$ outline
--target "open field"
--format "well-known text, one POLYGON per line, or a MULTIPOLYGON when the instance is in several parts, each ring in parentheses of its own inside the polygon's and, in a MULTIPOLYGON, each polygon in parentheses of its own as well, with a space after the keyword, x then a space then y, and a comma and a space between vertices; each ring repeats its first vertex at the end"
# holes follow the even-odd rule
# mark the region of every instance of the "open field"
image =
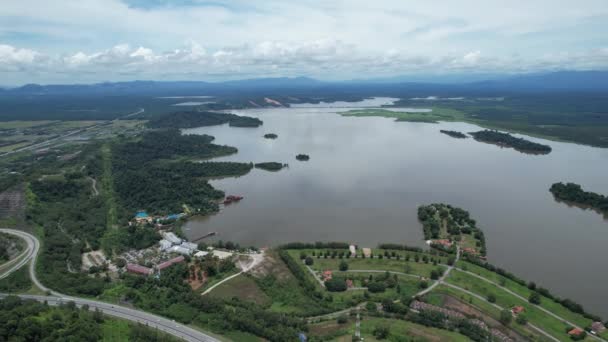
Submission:
POLYGON ((228 300, 234 297, 236 297, 242 300, 256 303, 256 304, 265 306, 271 304, 270 298, 265 293, 260 290, 255 281, 248 276, 243 274, 242 274, 220 285, 207 295, 228 300))

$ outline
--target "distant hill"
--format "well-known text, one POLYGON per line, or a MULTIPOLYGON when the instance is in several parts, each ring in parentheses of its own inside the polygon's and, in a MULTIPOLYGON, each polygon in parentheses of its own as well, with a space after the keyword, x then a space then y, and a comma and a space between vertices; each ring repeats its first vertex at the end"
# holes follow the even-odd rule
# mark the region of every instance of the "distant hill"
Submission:
POLYGON ((317 89, 353 91, 359 93, 391 94, 405 91, 434 92, 503 92, 584 91, 608 91, 608 71, 558 71, 560 72, 528 74, 509 77, 501 76, 494 79, 464 83, 457 82, 457 78, 448 76, 436 78, 436 82, 420 82, 420 77, 397 76, 393 78, 343 81, 322 81, 305 77, 260 78, 217 82, 191 81, 149 81, 111 82, 92 84, 50 85, 28 84, 21 87, 6 90, 2 93, 65 95, 93 95, 102 94, 131 95, 135 94, 167 96, 174 95, 212 95, 232 93, 236 90, 252 93, 269 92, 284 92, 288 90, 304 90, 317 89))

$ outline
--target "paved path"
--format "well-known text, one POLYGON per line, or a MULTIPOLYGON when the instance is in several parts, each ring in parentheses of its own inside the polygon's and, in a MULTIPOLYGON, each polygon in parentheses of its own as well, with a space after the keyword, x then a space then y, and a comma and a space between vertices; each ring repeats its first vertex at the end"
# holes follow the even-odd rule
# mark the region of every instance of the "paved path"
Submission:
MULTIPOLYGON (((475 273, 458 268, 455 268, 459 271, 465 273, 488 283, 492 284, 515 297, 516 297, 528 303, 528 299, 493 281, 476 274, 475 273)), ((531 303, 529 303, 546 314, 551 316, 571 326, 581 329, 585 327, 581 327, 576 324, 565 319, 542 307, 531 303)), ((607 341, 596 335, 589 334, 587 335, 597 340, 606 342, 607 341)))
POLYGON ((454 262, 451 266, 447 264, 447 269, 444 273, 438 280, 426 289, 423 290, 417 293, 415 296, 422 296, 428 293, 434 289, 434 288, 440 284, 444 283, 444 281, 450 273, 454 268, 456 264, 460 257, 460 248, 457 244, 456 257, 456 258, 454 262))
MULTIPOLYGON (((37 278, 35 272, 35 263, 40 244, 36 237, 28 233, 11 229, 0 229, 0 231, 15 235, 24 239, 28 245, 28 255, 20 262, 21 266, 31 260, 29 271, 31 279, 37 287, 50 294, 49 296, 19 295, 18 296, 25 299, 32 299, 42 302, 46 302, 50 305, 57 305, 69 302, 73 302, 78 306, 88 305, 90 310, 98 309, 107 315, 127 320, 154 328, 172 335, 173 336, 187 341, 198 342, 219 342, 219 340, 200 331, 168 319, 156 315, 122 306, 108 303, 65 295, 45 287, 37 278)), ((0 293, 0 298, 8 296, 7 294, 0 293)), ((15 268, 10 272, 15 272, 15 268)))

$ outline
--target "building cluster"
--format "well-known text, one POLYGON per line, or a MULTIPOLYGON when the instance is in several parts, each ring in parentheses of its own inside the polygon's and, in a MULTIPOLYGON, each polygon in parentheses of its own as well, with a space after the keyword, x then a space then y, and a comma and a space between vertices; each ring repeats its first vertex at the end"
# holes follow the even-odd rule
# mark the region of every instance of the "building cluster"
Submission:
POLYGON ((198 248, 197 244, 185 241, 178 237, 172 232, 164 232, 160 234, 163 236, 163 239, 159 241, 160 249, 162 251, 184 255, 190 256, 196 252, 198 248))
POLYGON ((147 212, 143 211, 138 211, 134 217, 133 221, 137 224, 145 224, 150 223, 148 224, 158 223, 177 220, 186 215, 185 213, 171 214, 164 216, 150 216, 147 212))

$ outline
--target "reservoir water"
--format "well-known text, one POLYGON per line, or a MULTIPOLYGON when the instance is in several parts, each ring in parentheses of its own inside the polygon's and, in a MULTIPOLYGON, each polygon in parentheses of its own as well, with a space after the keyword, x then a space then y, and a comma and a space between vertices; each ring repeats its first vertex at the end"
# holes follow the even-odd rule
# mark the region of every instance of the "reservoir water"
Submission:
POLYGON ((384 242, 423 246, 423 238, 416 214, 418 205, 442 201, 468 210, 485 232, 490 262, 550 289, 560 296, 574 299, 590 311, 608 318, 608 306, 606 261, 608 257, 608 222, 600 214, 556 202, 548 190, 552 183, 562 181, 575 182, 592 191, 608 194, 608 150, 573 144, 528 138, 551 146, 554 150, 548 155, 530 155, 469 139, 456 139, 439 133, 440 129, 472 132, 482 128, 467 123, 443 123, 435 124, 398 122, 385 118, 343 117, 335 113, 346 108, 328 108, 320 105, 293 108, 259 109, 232 111, 237 114, 259 117, 265 122, 260 128, 236 128, 225 125, 184 130, 185 134, 209 134, 216 137, 216 143, 234 146, 240 150, 237 154, 215 160, 250 162, 278 161, 290 165, 277 173, 255 169, 245 176, 211 181, 213 186, 230 194, 242 195, 246 198, 239 203, 228 206, 214 216, 190 219, 183 230, 191 239, 217 230, 219 239, 238 242, 242 245, 270 246, 292 241, 343 241, 371 247, 384 242), (310 161, 296 161, 295 154, 310 154, 310 161), (264 133, 277 133, 278 140, 264 139, 264 133))

